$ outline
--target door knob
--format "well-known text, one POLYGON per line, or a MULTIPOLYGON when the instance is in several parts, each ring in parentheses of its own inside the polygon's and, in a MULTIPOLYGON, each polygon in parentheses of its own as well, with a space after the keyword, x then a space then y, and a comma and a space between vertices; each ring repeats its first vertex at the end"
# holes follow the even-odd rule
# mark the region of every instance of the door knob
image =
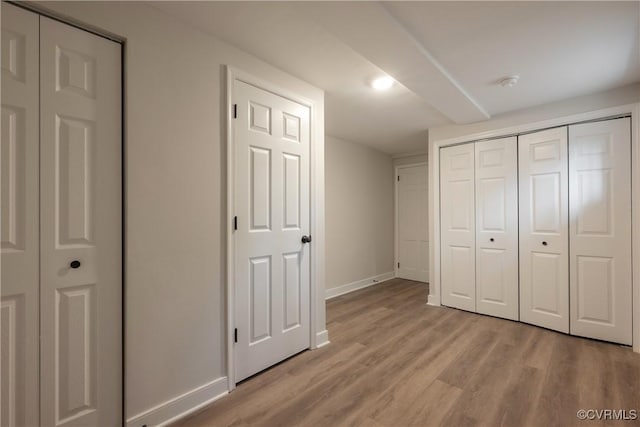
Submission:
POLYGON ((312 239, 310 235, 308 236, 304 235, 301 240, 303 244, 308 243, 309 243, 313 240, 312 239))
POLYGON ((490 240, 489 238, 490 242, 494 242, 494 238, 490 238, 490 240))
POLYGON ((547 246, 549 244, 545 241, 543 241, 542 244, 543 246, 547 246))
POLYGON ((79 268, 81 266, 81 262, 77 260, 75 260, 70 263, 70 268, 75 269, 79 268))

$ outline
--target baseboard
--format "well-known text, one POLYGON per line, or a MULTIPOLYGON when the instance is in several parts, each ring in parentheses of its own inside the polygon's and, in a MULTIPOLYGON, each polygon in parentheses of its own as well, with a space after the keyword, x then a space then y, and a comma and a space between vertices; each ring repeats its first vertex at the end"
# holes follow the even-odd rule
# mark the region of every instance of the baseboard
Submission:
POLYGON ((325 298, 329 299, 371 286, 376 285, 383 282, 391 279, 395 277, 395 270, 390 272, 384 273, 379 275, 364 279, 340 286, 332 288, 326 290, 325 298))
POLYGON ((316 333, 315 345, 314 349, 320 348, 330 343, 329 339, 328 330, 324 330, 316 333))
POLYGON ((227 384, 227 377, 222 377, 187 392, 130 418, 126 422, 126 427, 159 426, 166 426, 179 420, 222 397, 228 393, 227 384))

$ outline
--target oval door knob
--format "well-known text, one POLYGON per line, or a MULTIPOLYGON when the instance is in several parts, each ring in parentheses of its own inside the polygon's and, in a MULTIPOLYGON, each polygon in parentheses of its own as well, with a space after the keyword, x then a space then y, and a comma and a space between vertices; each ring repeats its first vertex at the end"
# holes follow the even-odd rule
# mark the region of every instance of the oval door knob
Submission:
POLYGON ((543 241, 542 244, 543 246, 547 246, 549 244, 545 241, 543 241))
POLYGON ((490 238, 490 242, 494 242, 494 238, 490 238))
POLYGON ((311 240, 311 236, 308 236, 304 235, 301 240, 303 244, 310 243, 312 239, 311 240))
POLYGON ((70 268, 75 269, 79 268, 81 265, 80 261, 76 260, 75 260, 70 263, 70 268))

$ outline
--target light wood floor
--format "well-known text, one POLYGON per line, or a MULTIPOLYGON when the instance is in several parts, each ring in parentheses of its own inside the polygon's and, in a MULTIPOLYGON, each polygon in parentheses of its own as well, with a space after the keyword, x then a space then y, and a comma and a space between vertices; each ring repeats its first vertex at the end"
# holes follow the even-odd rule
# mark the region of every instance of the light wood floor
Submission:
MULTIPOLYGON (((577 409, 640 409, 640 356, 627 347, 574 337, 523 324, 446 308, 426 306, 427 285, 398 278, 380 285, 330 300, 327 305, 328 328, 331 344, 318 350, 304 352, 239 384, 235 391, 179 424, 183 426, 418 426, 470 426, 475 425, 538 426, 603 425, 598 421, 579 421, 576 416, 577 409)), ((640 425, 640 421, 624 421, 616 424, 625 426, 640 425)))

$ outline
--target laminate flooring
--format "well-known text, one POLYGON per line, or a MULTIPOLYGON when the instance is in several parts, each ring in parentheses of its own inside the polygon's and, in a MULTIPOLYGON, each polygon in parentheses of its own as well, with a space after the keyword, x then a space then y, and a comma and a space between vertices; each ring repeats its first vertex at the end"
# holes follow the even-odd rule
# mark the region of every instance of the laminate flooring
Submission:
POLYGON ((327 322, 331 344, 316 350, 303 352, 239 384, 233 392, 179 423, 182 427, 227 426, 501 426, 557 426, 640 425, 640 355, 623 346, 570 336, 529 325, 451 309, 425 305, 428 284, 402 279, 395 279, 327 301, 327 322), (579 420, 576 414, 579 409, 620 409, 638 412, 638 419, 625 421, 579 420))

